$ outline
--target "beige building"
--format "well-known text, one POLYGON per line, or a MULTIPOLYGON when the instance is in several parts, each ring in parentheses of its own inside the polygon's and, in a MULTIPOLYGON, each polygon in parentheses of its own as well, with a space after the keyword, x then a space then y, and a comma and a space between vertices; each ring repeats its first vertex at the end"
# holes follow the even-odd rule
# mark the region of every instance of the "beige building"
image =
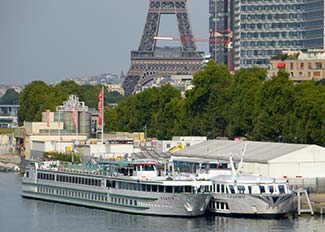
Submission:
POLYGON ((117 84, 107 84, 106 87, 108 92, 117 92, 124 96, 125 93, 123 87, 122 89, 121 85, 117 84))
POLYGON ((51 131, 46 122, 24 122, 25 135, 24 138, 25 141, 24 146, 25 147, 24 156, 28 159, 34 159, 38 158, 42 156, 44 152, 60 152, 64 153, 68 148, 72 150, 77 141, 79 143, 84 143, 87 139, 87 135, 83 134, 69 133, 64 132, 64 123, 62 122, 60 123, 51 121, 50 124, 51 131))
POLYGON ((290 75, 290 79, 296 82, 299 82, 309 80, 320 80, 325 78, 325 53, 317 51, 308 51, 307 53, 297 52, 287 52, 282 54, 282 59, 274 59, 270 61, 270 67, 268 71, 268 76, 271 77, 277 75, 278 71, 282 69, 286 71, 290 75))

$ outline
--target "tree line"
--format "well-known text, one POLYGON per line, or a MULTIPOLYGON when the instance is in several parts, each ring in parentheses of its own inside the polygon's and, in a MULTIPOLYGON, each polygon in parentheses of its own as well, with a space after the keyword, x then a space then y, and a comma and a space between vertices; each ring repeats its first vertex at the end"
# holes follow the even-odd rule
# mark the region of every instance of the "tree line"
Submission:
MULTIPOLYGON (((19 97, 19 102, 20 106, 18 114, 18 119, 20 124, 25 121, 41 121, 41 113, 46 111, 46 109, 50 109, 51 111, 55 111, 57 106, 62 105, 64 101, 66 101, 70 95, 74 94, 74 95, 78 96, 80 101, 84 101, 88 107, 97 108, 98 100, 98 96, 101 86, 99 85, 79 85, 73 81, 63 81, 58 84, 54 85, 49 85, 42 81, 33 81, 25 86, 21 93, 19 97)), ((116 103, 121 100, 123 96, 116 92, 109 92, 105 91, 105 104, 107 105, 110 103, 116 103)))
POLYGON ((105 131, 124 131, 133 132, 147 130, 148 136, 160 139, 169 139, 173 136, 181 135, 206 136, 210 139, 218 137, 227 137, 231 139, 238 137, 245 137, 250 140, 280 142, 314 144, 325 145, 325 87, 323 82, 308 81, 300 83, 293 83, 286 72, 280 72, 269 80, 265 70, 256 68, 241 70, 234 75, 229 74, 225 65, 218 65, 211 61, 205 68, 194 76, 193 83, 194 87, 185 93, 185 97, 176 89, 169 85, 165 85, 160 88, 150 88, 136 95, 132 95, 120 101, 117 107, 108 107, 105 113, 105 131))

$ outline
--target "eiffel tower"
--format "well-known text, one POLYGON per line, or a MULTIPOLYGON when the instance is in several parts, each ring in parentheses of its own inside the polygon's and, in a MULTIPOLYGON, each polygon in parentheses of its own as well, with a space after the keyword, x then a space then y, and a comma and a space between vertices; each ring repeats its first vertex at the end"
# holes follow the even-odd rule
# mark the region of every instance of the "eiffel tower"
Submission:
POLYGON ((188 0, 149 0, 149 8, 144 29, 139 47, 137 51, 131 51, 131 66, 123 83, 126 95, 132 94, 139 88, 154 79, 158 77, 174 75, 191 75, 201 69, 204 57, 204 52, 197 52, 188 16, 186 4, 188 0), (155 37, 158 36, 160 20, 161 16, 165 14, 172 14, 176 15, 180 37, 181 47, 156 47, 156 42, 155 37))

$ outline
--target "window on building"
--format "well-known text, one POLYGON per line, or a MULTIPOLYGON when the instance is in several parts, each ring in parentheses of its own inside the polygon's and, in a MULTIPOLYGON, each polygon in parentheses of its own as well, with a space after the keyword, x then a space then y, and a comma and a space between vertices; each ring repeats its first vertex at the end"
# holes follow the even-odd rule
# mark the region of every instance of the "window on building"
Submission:
POLYGON ((300 69, 304 69, 304 63, 302 61, 300 64, 300 69))
POLYGON ((311 69, 312 67, 312 63, 310 62, 308 62, 308 69, 311 69))
POLYGON ((315 71, 313 74, 314 77, 320 77, 320 72, 319 71, 315 71))
POLYGON ((315 65, 315 68, 318 69, 322 69, 322 63, 317 62, 315 65))

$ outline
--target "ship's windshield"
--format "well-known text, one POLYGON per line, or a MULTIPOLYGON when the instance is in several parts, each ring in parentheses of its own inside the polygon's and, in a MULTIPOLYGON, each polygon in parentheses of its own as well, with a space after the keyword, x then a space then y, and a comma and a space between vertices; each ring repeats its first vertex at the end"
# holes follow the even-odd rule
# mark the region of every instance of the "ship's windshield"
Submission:
POLYGON ((218 168, 218 164, 216 163, 210 163, 209 166, 210 169, 217 169, 218 168))
POLYGON ((229 185, 229 189, 231 194, 235 194, 235 190, 233 185, 229 185))
POLYGON ((285 194, 287 191, 286 185, 280 184, 282 185, 268 185, 264 184, 256 185, 243 185, 245 184, 238 185, 234 185, 230 184, 226 185, 220 184, 214 184, 212 187, 212 191, 216 193, 224 193, 237 194, 235 193, 244 194, 285 194))
POLYGON ((279 192, 280 193, 285 193, 285 189, 284 185, 280 185, 278 186, 279 192))
POLYGON ((274 192, 274 187, 272 186, 268 186, 269 188, 269 192, 272 193, 274 192))
POLYGON ((154 171, 155 169, 153 165, 147 165, 143 166, 143 171, 154 171))

